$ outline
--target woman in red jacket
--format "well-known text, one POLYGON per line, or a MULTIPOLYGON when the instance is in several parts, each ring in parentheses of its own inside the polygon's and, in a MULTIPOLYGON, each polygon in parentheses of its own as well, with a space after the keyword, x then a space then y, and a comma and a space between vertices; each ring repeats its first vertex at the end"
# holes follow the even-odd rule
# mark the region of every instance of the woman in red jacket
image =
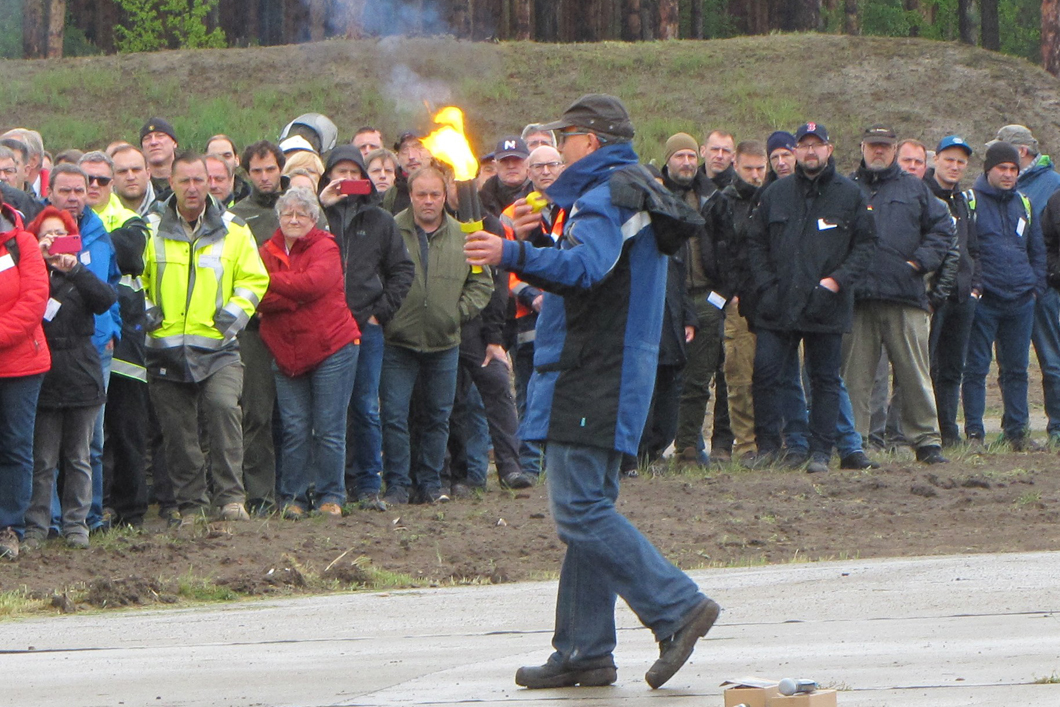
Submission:
POLYGON ((46 267, 35 237, 24 230, 19 214, 0 200, 0 557, 14 559, 18 554, 20 539, 24 531, 24 517, 30 501, 33 475, 33 444, 37 402, 44 375, 50 368, 51 361, 42 326, 49 297, 49 281, 46 267))
POLYGON ((277 399, 283 426, 283 464, 279 492, 285 517, 299 518, 309 510, 307 491, 311 481, 315 486, 315 502, 320 513, 339 517, 346 498, 344 478, 347 410, 355 379, 360 333, 346 302, 343 271, 338 247, 330 234, 315 227, 321 210, 315 194, 299 187, 286 192, 275 205, 281 227, 259 250, 270 276, 270 286, 259 307, 261 337, 275 359, 277 399), (313 470, 307 468, 312 458, 313 470))

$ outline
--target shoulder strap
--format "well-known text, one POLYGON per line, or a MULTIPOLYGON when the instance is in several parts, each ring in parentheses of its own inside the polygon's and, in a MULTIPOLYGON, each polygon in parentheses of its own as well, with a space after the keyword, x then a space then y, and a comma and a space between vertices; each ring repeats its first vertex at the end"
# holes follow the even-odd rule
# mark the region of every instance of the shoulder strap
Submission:
POLYGON ((11 238, 4 242, 4 244, 13 261, 14 265, 18 266, 20 258, 20 250, 17 241, 17 237, 13 236, 11 238))
POLYGON ((1027 224, 1030 225, 1032 214, 1031 202, 1027 196, 1020 192, 1019 195, 1023 204, 1026 216, 1027 224))

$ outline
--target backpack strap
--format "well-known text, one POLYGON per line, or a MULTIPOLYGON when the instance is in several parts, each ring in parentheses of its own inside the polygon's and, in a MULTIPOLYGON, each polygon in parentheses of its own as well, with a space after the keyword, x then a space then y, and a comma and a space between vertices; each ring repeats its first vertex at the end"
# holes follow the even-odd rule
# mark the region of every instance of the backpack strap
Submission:
POLYGON ((14 265, 18 266, 20 258, 20 250, 17 242, 17 238, 14 236, 4 242, 4 244, 12 258, 14 265))

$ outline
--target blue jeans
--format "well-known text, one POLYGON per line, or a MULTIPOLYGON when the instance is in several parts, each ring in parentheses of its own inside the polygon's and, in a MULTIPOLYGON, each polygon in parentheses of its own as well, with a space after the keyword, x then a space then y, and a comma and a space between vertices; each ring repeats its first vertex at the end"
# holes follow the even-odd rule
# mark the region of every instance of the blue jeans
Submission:
POLYGON ((21 537, 24 532, 24 517, 31 499, 33 475, 33 451, 35 422, 38 397, 44 374, 0 379, 0 529, 11 528, 21 537))
POLYGON ((1037 298, 1035 307, 1032 340, 1040 367, 1043 380, 1044 404, 1048 419, 1047 430, 1050 436, 1060 435, 1060 292, 1049 286, 1045 293, 1037 298))
POLYGON ((785 447, 789 452, 807 454, 809 449, 808 438, 809 432, 807 403, 803 386, 802 369, 797 346, 794 351, 789 352, 787 358, 783 363, 780 379, 777 383, 776 405, 778 406, 783 423, 783 435, 785 447))
POLYGON ((1018 439, 1026 436, 1029 418, 1027 395, 1029 348, 1036 304, 1030 293, 1016 300, 1005 300, 988 293, 983 294, 977 305, 970 335, 962 388, 965 419, 965 431, 968 437, 981 439, 984 435, 983 418, 985 406, 985 385, 995 341, 998 350, 999 376, 1004 409, 1001 427, 1007 439, 1018 439))
POLYGON ((662 556, 658 551, 614 506, 619 492, 620 452, 587 446, 564 444, 550 441, 545 449, 551 512, 560 538, 567 547, 560 575, 553 646, 556 652, 550 660, 568 664, 601 660, 610 656, 616 644, 615 613, 616 596, 622 597, 644 625, 652 630, 657 640, 664 640, 682 627, 683 620, 702 598, 697 585, 685 574, 662 556))
POLYGON ((942 304, 932 315, 929 349, 940 433, 944 443, 956 443, 960 437, 957 421, 961 388, 968 348, 968 344, 976 307, 976 298, 970 297, 962 303, 949 300, 942 304))
POLYGON ((380 379, 380 396, 383 433, 384 477, 387 487, 411 487, 413 472, 418 487, 426 493, 439 493, 449 430, 449 420, 455 396, 459 347, 436 352, 419 352, 389 344, 385 346, 380 379), (410 403, 418 382, 418 399, 421 406, 417 416, 419 420, 417 458, 413 467, 410 450, 410 403))
MULTIPOLYGON (((517 411, 520 421, 524 418, 528 385, 533 372, 534 342, 520 343, 514 357, 514 365, 517 411)), ((536 478, 541 474, 543 463, 543 454, 541 445, 536 442, 520 439, 519 460, 523 472, 536 478)))
POLYGON ((489 463, 489 450, 491 442, 485 407, 481 394, 476 386, 472 382, 465 400, 465 420, 467 424, 467 437, 464 447, 464 454, 466 461, 467 483, 473 487, 486 488, 489 463))
POLYGON ((842 345, 842 334, 783 332, 762 329, 757 334, 753 383, 756 440, 760 454, 778 452, 780 448, 783 414, 778 386, 788 378, 791 358, 797 359, 799 342, 803 342, 811 384, 812 404, 809 414, 809 453, 830 456, 836 440, 840 392, 842 382, 839 373, 842 345))
MULTIPOLYGON (((103 451, 105 438, 104 427, 105 405, 101 408, 96 420, 90 446, 90 460, 92 472, 92 499, 87 518, 87 523, 90 530, 94 530, 102 526, 104 486, 103 481, 103 451)), ((104 348, 100 353, 104 386, 105 391, 109 389, 113 355, 113 348, 104 348)))
POLYGON ((347 443, 345 476, 347 489, 358 496, 378 494, 381 488, 382 452, 382 435, 380 418, 379 395, 380 376, 384 351, 383 327, 366 322, 361 329, 360 351, 357 358, 357 370, 348 411, 346 434, 347 443))
POLYGON ((283 427, 283 450, 285 465, 280 484, 280 505, 295 503, 304 509, 308 507, 307 491, 310 483, 314 483, 317 506, 327 503, 345 504, 346 498, 344 475, 346 452, 346 419, 357 366, 358 346, 347 344, 324 360, 316 369, 294 378, 288 377, 277 371, 275 376, 277 396, 283 427), (310 458, 313 470, 309 472, 310 458))

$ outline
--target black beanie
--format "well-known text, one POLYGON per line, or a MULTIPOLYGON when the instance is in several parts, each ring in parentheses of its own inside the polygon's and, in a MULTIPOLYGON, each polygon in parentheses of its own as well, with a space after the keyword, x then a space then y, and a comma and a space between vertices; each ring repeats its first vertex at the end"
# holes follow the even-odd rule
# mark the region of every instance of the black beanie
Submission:
POLYGON ((984 174, 989 172, 992 168, 1000 164, 1011 163, 1015 165, 1018 170, 1020 161, 1019 156, 1019 152, 1015 146, 1005 142, 998 142, 988 147, 984 159, 984 174))

